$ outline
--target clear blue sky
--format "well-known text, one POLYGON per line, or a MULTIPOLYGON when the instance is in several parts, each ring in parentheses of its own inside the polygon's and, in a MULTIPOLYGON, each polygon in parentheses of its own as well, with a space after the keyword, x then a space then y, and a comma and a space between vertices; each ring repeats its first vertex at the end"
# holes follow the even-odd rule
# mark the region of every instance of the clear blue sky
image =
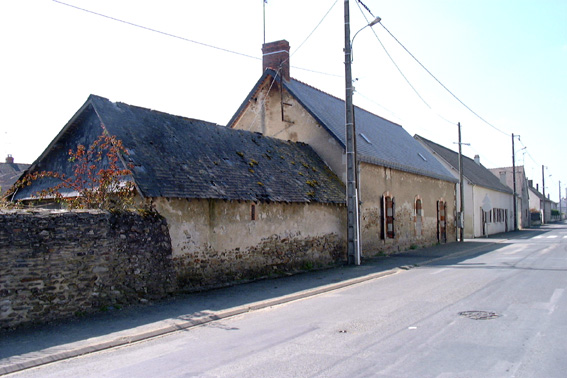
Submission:
MULTIPOLYGON (((118 101, 225 125, 261 74, 261 45, 263 41, 263 0, 228 0, 206 1, 178 0, 62 0, 68 4, 184 38, 175 38, 99 16, 50 0, 0 0, 0 159, 11 153, 17 162, 32 163, 92 93, 118 101), (187 41, 196 41, 247 55, 238 55, 187 41)), ((381 25, 363 30, 354 41, 355 104, 400 124, 411 134, 418 134, 453 149, 457 149, 457 121, 463 125, 463 141, 470 143, 463 151, 469 157, 479 154, 482 163, 489 168, 512 165, 511 133, 519 134, 522 142, 516 141, 517 165, 525 164, 527 175, 541 186, 543 164, 545 168, 547 193, 557 202, 559 181, 567 188, 567 165, 563 163, 567 137, 567 0, 400 0, 392 1, 364 0, 369 9, 382 18, 382 24, 430 71, 463 102, 492 126, 479 119, 444 90, 398 45, 381 25), (404 79, 378 42, 378 37, 404 75, 404 79)), ((344 35, 343 0, 268 0, 266 7, 266 41, 287 39, 291 46, 292 77, 344 99, 344 35)), ((351 35, 367 24, 355 0, 351 0, 351 35)))

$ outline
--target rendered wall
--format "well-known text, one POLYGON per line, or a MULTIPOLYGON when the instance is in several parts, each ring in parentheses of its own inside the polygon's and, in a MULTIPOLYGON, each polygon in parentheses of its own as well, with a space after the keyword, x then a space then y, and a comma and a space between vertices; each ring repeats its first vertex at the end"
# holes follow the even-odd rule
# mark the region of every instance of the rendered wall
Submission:
POLYGON ((486 197, 490 200, 492 208, 507 209, 507 219, 503 222, 491 222, 486 224, 486 233, 489 235, 505 232, 513 230, 513 198, 512 194, 505 193, 496 191, 478 186, 473 187, 473 200, 474 206, 472 210, 474 217, 474 237, 483 237, 482 211, 481 208, 486 197))

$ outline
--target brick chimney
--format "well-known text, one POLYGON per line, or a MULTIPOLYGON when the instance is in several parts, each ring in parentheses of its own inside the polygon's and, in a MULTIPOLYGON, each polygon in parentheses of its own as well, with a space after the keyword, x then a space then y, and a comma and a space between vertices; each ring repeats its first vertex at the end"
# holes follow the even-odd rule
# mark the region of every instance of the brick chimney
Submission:
POLYGON ((9 164, 14 164, 14 159, 12 155, 8 154, 6 158, 5 162, 9 164))
POLYGON ((280 40, 263 44, 262 48, 263 58, 263 73, 268 67, 278 72, 284 80, 289 81, 290 79, 290 72, 289 51, 290 49, 288 41, 284 40, 280 40))

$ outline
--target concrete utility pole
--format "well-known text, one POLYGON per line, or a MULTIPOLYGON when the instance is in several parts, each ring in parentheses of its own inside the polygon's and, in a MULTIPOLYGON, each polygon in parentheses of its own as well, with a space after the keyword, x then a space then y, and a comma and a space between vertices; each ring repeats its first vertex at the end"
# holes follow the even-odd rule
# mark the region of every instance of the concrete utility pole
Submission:
POLYGON ((542 204, 543 216, 542 223, 547 223, 548 221, 549 220, 545 219, 546 214, 545 211, 546 206, 545 205, 546 201, 545 192, 545 174, 544 170, 545 168, 543 164, 542 166, 542 193, 544 198, 542 204))
POLYGON ((513 221, 514 227, 514 231, 518 230, 517 229, 517 203, 516 194, 517 196, 516 187, 516 177, 515 158, 515 154, 514 139, 515 137, 513 132, 512 134, 512 158, 513 162, 512 166, 513 170, 513 209, 514 223, 513 221))
POLYGON ((344 12, 345 46, 344 50, 345 56, 345 119, 346 135, 346 186, 347 208, 347 252, 348 264, 360 265, 361 261, 361 254, 359 236, 359 220, 357 160, 356 149, 356 133, 354 120, 353 95, 353 87, 351 65, 352 59, 351 52, 350 23, 349 0, 344 0, 344 12))
POLYGON ((545 198, 545 174, 544 170, 545 168, 543 164, 542 167, 542 193, 545 198))
POLYGON ((562 217, 562 212, 561 195, 561 181, 559 181, 559 208, 560 220, 563 220, 561 219, 562 217))
POLYGON ((459 177, 460 199, 460 209, 459 220, 460 224, 459 235, 459 242, 464 242, 464 193, 463 170, 462 147, 461 132, 461 126, 459 121, 458 126, 458 131, 459 165, 459 177))

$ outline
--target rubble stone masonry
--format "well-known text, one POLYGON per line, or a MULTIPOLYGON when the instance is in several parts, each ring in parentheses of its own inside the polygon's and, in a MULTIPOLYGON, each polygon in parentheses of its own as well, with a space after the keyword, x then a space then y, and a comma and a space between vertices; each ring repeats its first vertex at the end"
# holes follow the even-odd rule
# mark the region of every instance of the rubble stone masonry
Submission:
POLYGON ((113 214, 100 211, 18 211, 0 212, 0 329, 13 327, 21 324, 43 322, 99 311, 112 306, 119 307, 161 298, 175 290, 175 276, 171 256, 171 244, 166 222, 163 218, 152 214, 144 216, 136 213, 113 214))

